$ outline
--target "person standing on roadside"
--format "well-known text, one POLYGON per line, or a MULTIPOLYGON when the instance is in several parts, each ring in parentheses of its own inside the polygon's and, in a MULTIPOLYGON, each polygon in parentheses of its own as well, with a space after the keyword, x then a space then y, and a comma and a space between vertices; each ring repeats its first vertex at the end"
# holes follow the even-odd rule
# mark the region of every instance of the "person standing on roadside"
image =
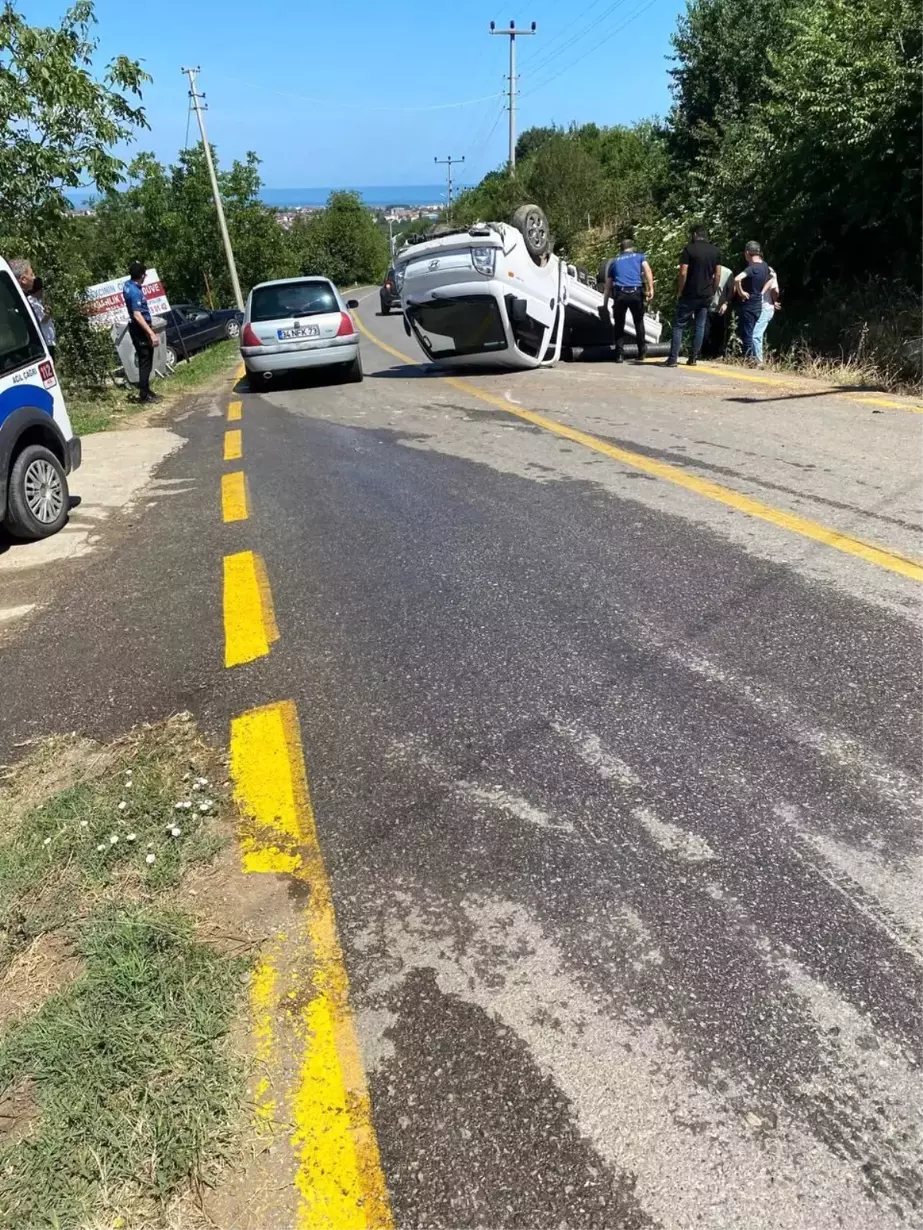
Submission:
POLYGON ((42 277, 35 277, 30 301, 33 301, 33 311, 37 303, 43 314, 39 319, 39 326, 47 346, 51 359, 55 362, 56 352, 56 329, 54 321, 44 302, 44 286, 42 277))
POLYGON ((154 349, 158 343, 158 337, 152 326, 150 310, 145 297, 142 285, 146 274, 146 268, 141 262, 135 261, 129 267, 129 278, 123 286, 123 294, 129 317, 128 329, 136 354, 139 376, 139 386, 138 401, 142 403, 160 401, 159 397, 151 392, 149 383, 153 364, 154 349))
POLYGON ((738 313, 738 331, 745 358, 752 358, 759 366, 763 365, 763 338, 768 324, 778 309, 779 289, 775 273, 763 258, 761 246, 757 241, 750 241, 745 245, 744 254, 747 266, 735 279, 735 295, 738 313))
POLYGON ((663 366, 676 368, 683 335, 688 324, 694 322, 693 344, 686 365, 695 365, 702 347, 709 308, 713 295, 720 285, 720 255, 716 246, 709 242, 706 227, 697 224, 691 230, 690 241, 681 253, 677 288, 678 298, 673 324, 670 355, 663 366))
POLYGON ((32 309, 34 316, 41 329, 46 313, 40 296, 36 296, 34 292, 37 279, 29 261, 24 259, 14 259, 9 262, 9 267, 19 283, 32 309))
POLYGON ((623 362, 623 342, 626 313, 631 312, 637 346, 636 363, 643 362, 646 351, 646 340, 644 324, 645 305, 650 303, 653 298, 653 275, 645 254, 636 251, 633 239, 627 238, 620 241, 620 252, 610 263, 607 271, 602 309, 603 316, 608 320, 608 305, 611 297, 613 308, 615 363, 623 362))

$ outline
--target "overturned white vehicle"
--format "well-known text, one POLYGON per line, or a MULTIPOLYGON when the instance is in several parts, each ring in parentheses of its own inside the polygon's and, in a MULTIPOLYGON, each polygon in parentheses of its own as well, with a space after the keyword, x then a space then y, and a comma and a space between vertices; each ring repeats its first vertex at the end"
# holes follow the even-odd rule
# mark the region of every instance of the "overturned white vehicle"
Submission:
MULTIPOLYGON (((412 333, 429 359, 436 364, 532 368, 612 346, 611 308, 607 320, 602 313, 603 295, 596 279, 553 254, 547 221, 538 206, 526 205, 516 211, 512 224, 490 222, 444 232, 403 248, 395 258, 394 274, 403 309, 408 336, 412 333)), ((648 350, 659 345, 662 328, 658 315, 645 315, 645 333, 648 350)), ((626 320, 626 340, 634 339, 633 323, 626 320)))

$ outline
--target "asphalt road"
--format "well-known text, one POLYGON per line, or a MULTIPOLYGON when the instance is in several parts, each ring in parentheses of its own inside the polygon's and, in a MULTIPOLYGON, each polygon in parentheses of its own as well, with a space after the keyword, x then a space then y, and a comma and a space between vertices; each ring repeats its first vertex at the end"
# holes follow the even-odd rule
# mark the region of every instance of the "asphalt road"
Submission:
MULTIPOLYGON (((188 443, 159 470, 177 492, 141 514, 5 652, 3 748, 50 725, 101 732, 188 707, 220 737, 240 708, 281 696, 296 700, 320 837, 334 896, 387 1186, 398 1227, 886 1229, 920 1224, 923 1197, 915 1110, 920 1104, 921 835, 919 798, 921 685, 919 585, 905 556, 921 556, 921 417, 847 396, 662 368, 578 366, 450 383, 363 340, 364 384, 300 380, 240 394, 250 519, 223 526, 218 501, 223 404, 204 405, 177 426, 188 443), (219 561, 236 536, 264 557, 280 636, 268 656, 229 671, 223 667, 219 561), (534 413, 568 429, 564 436, 521 415, 534 413)), ((388 346, 420 359, 397 318, 376 318, 371 296, 359 317, 388 346)))

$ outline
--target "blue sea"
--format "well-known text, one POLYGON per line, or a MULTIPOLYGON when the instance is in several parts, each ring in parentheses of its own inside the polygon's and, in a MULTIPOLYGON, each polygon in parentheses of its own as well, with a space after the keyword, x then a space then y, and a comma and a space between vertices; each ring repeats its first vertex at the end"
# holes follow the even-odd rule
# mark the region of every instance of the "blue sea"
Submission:
MULTIPOLYGON (((444 201, 445 183, 433 185, 363 186, 345 189, 359 192, 365 204, 372 207, 436 205, 444 201)), ((332 191, 341 190, 328 187, 314 188, 264 188, 260 198, 268 205, 278 208, 324 205, 332 191)), ((87 189, 66 194, 77 208, 85 207, 95 194, 87 189)), ((458 185, 456 191, 464 190, 465 185, 458 185)))

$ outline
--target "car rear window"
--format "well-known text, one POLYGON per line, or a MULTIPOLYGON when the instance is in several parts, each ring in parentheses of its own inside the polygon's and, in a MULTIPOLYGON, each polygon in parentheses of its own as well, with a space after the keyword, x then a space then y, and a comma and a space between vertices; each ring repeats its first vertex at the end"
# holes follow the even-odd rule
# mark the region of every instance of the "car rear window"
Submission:
POLYGON ((0 374, 11 371, 46 357, 33 314, 16 290, 10 276, 4 272, 0 276, 0 374))
POLYGON ((266 321, 296 317, 302 317, 341 311, 332 287, 327 281, 295 281, 259 287, 252 292, 251 321, 266 321))

